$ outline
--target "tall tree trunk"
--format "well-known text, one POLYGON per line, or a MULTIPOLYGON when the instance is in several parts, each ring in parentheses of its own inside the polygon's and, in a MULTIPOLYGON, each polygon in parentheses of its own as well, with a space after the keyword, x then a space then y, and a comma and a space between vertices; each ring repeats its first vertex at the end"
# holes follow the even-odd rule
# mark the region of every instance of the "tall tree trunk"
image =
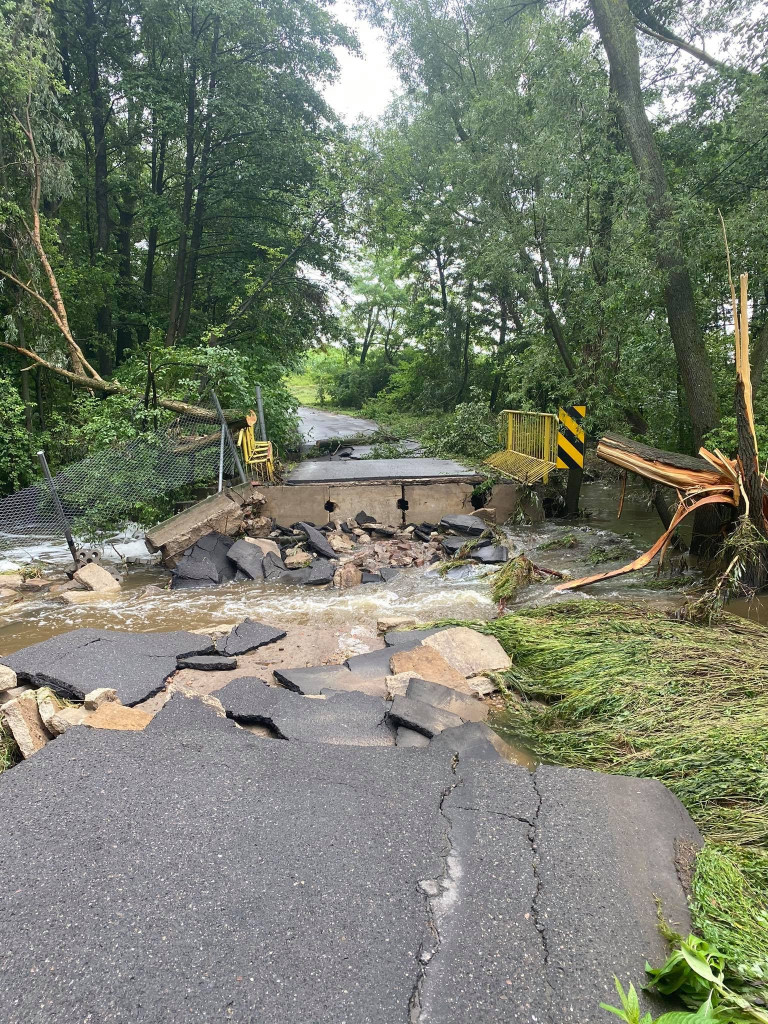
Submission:
MULTIPOLYGON (((145 297, 143 307, 147 321, 137 327, 137 340, 141 346, 146 347, 150 337, 150 328, 148 320, 151 310, 154 287, 154 277, 156 253, 159 236, 159 225, 154 219, 148 231, 146 258, 142 286, 145 297)), ((158 136, 155 113, 153 113, 151 168, 151 191, 153 196, 158 198, 163 194, 165 182, 165 163, 167 144, 167 135, 163 132, 158 136)))
POLYGON ((595 22, 609 60, 611 88, 617 100, 619 123, 641 180, 656 251, 656 263, 664 278, 664 295, 670 332, 685 389, 696 450, 701 445, 704 435, 716 425, 719 419, 717 397, 711 367, 698 323, 692 284, 685 262, 681 234, 675 215, 668 180, 646 111, 642 92, 639 55, 633 18, 626 0, 590 0, 595 22))
MULTIPOLYGON (((109 252, 111 231, 109 216, 108 171, 106 132, 110 111, 108 98, 102 86, 99 65, 99 39, 101 32, 93 0, 85 0, 84 7, 86 33, 83 40, 83 53, 86 65, 90 97, 90 111, 94 150, 94 203, 96 215, 96 252, 106 259, 109 252)), ((113 367, 111 347, 112 336, 111 304, 108 296, 97 311, 97 330, 102 339, 99 360, 101 374, 108 374, 113 367)))
POLYGON ((203 235, 203 229, 208 170, 212 144, 215 94, 216 88, 216 65, 218 54, 220 20, 218 16, 214 18, 210 57, 210 71, 206 101, 206 121, 199 170, 194 213, 184 284, 183 301, 176 335, 183 339, 188 327, 197 273, 198 257, 203 235))
POLYGON ((506 341, 508 325, 508 306, 506 298, 503 294, 499 299, 500 313, 499 336, 496 351, 496 364, 490 396, 489 406, 491 410, 495 409, 503 377, 503 363, 506 353, 506 341))
MULTIPOLYGON (((174 282, 171 298, 168 326, 166 336, 166 346, 171 347, 176 341, 185 279, 189 229, 195 185, 194 175, 195 161, 195 134, 197 95, 197 64, 194 57, 190 63, 187 96, 186 125, 186 141, 184 191, 174 282)), ((191 15, 192 34, 194 38, 196 19, 194 9, 191 15)))
POLYGON ((380 310, 378 306, 372 306, 369 310, 367 323, 361 351, 360 362, 361 367, 365 362, 369 349, 374 337, 379 320, 380 310))

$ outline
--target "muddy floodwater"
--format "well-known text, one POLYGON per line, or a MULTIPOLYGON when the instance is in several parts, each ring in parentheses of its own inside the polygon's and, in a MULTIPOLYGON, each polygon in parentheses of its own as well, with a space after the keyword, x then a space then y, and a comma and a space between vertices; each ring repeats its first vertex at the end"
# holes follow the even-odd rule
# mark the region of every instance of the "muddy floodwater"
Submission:
MULTIPOLYGON (((445 579, 430 569, 407 569, 388 584, 363 585, 349 590, 284 586, 255 581, 197 590, 166 591, 169 573, 160 566, 128 566, 121 592, 90 604, 70 607, 50 597, 31 600, 7 611, 0 621, 0 654, 5 654, 65 631, 85 626, 152 632, 178 629, 197 630, 228 627, 248 616, 278 625, 325 625, 334 632, 362 626, 375 628, 377 620, 397 616, 423 623, 440 619, 484 620, 496 615, 489 584, 493 569, 478 566, 455 570, 445 579)), ((662 530, 642 488, 628 488, 621 519, 617 520, 618 484, 598 482, 584 485, 582 503, 586 516, 578 521, 549 520, 539 525, 514 525, 507 528, 509 546, 513 555, 524 553, 537 564, 579 577, 616 568, 649 547, 662 530)), ((685 591, 700 582, 693 567, 676 556, 660 578, 653 569, 592 585, 586 592, 556 593, 552 581, 526 587, 509 607, 535 606, 563 600, 638 600, 658 609, 672 609, 680 605, 685 591)), ((32 556, 42 559, 59 579, 68 554, 59 542, 47 542, 6 553, 6 566, 15 559, 22 564, 32 556)), ((104 561, 118 562, 119 557, 147 555, 140 537, 132 537, 104 546, 104 561)), ((768 600, 753 602, 750 606, 734 602, 731 610, 758 620, 768 621, 768 600)))

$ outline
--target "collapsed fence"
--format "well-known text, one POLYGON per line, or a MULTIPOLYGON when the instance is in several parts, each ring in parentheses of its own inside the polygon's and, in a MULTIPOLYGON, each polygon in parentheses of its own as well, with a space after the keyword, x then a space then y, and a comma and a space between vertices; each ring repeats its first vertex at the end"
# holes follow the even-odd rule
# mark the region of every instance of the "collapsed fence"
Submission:
MULTIPOLYGON (((0 550, 9 550, 31 542, 64 538, 67 522, 77 542, 93 541, 101 535, 115 532, 135 521, 145 522, 156 507, 160 519, 164 510, 159 507, 163 500, 183 495, 185 490, 217 482, 220 490, 224 479, 236 476, 245 481, 235 444, 215 395, 211 392, 207 399, 209 408, 217 410, 219 422, 213 422, 185 413, 170 418, 165 414, 151 412, 146 430, 138 435, 62 468, 52 476, 50 487, 45 480, 0 499, 0 550)), ((137 416, 146 414, 143 408, 135 411, 137 416)))

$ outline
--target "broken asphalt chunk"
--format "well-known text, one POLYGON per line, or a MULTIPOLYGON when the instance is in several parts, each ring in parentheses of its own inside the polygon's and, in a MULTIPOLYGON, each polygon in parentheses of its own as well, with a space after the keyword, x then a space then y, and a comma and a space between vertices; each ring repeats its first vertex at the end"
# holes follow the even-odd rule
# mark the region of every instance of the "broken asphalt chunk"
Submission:
POLYGON ((464 534, 471 536, 479 536, 487 530, 487 524, 481 519, 473 515, 459 514, 450 514, 442 517, 439 524, 442 529, 452 529, 464 534))
POLYGON ((283 638, 286 636, 286 631, 246 618, 243 622, 236 626, 227 636, 218 640, 216 644, 216 650, 219 654, 231 656, 242 655, 283 638))
POLYGON ((260 547, 242 538, 234 543, 227 552, 227 557, 236 564, 239 570, 251 579, 264 579, 264 574, 262 564, 264 557, 264 553, 260 547))
POLYGON ((194 669, 204 671, 224 671, 231 670, 237 667, 237 660, 234 656, 219 655, 215 654, 213 655, 204 655, 178 658, 177 665, 179 669, 194 669))
POLYGON ((463 724, 459 716, 412 698, 396 696, 392 702, 388 715, 394 724, 412 729, 428 737, 432 737, 440 733, 444 728, 457 727, 463 724))
POLYGON ((298 523, 299 528, 305 532, 307 537, 307 545, 319 555, 326 558, 331 559, 336 558, 336 553, 333 548, 320 531, 310 524, 305 522, 298 523))

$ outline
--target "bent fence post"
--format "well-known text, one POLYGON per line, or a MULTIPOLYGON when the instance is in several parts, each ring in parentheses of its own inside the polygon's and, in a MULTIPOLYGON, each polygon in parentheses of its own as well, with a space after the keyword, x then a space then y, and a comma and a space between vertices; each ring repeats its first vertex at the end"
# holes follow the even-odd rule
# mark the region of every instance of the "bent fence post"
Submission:
POLYGON ((242 484, 247 483, 247 479, 241 462, 239 456, 236 445, 232 437, 230 432, 216 393, 212 391, 211 393, 221 425, 222 429, 229 444, 239 474, 242 484))
POLYGON ((47 461, 44 451, 40 450, 37 453, 52 499, 55 510, 66 539, 76 568, 78 568, 78 564, 77 549, 68 522, 59 498, 47 461))

